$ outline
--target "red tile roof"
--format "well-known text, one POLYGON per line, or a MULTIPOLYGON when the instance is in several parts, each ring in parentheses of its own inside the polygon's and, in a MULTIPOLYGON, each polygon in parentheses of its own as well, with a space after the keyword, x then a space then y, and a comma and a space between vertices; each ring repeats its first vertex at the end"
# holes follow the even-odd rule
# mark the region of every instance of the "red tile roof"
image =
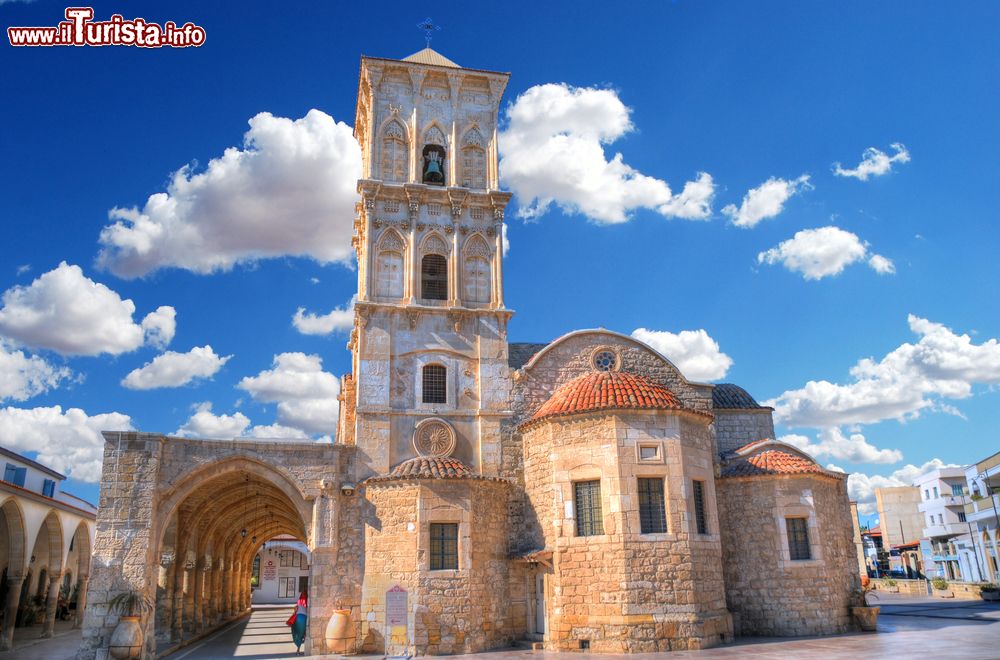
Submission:
POLYGON ((768 449, 749 456, 740 458, 725 465, 721 470, 721 477, 735 477, 765 475, 800 474, 814 473, 827 475, 828 473, 813 461, 801 455, 776 449, 768 449))
POLYGON ((509 481, 501 477, 492 477, 479 475, 459 460, 449 457, 433 457, 419 456, 402 462, 393 468, 389 474, 376 476, 367 479, 365 483, 380 482, 407 479, 472 479, 502 481, 509 481))
POLYGON ((683 406, 667 388, 640 375, 613 371, 605 372, 594 371, 581 375, 558 388, 528 421, 528 423, 555 416, 603 410, 630 409, 649 409, 684 410, 683 406))

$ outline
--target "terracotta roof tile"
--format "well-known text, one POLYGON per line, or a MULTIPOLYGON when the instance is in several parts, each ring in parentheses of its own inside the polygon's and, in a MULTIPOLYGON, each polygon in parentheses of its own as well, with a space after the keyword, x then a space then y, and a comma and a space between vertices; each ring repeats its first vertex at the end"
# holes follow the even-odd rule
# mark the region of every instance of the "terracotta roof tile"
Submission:
POLYGON ((813 473, 826 475, 828 473, 813 461, 795 453, 782 451, 778 449, 769 449, 746 457, 737 459, 723 466, 721 470, 721 477, 736 477, 766 475, 799 474, 813 473))
POLYGON ((473 475, 471 469, 459 460, 448 457, 416 457, 403 462, 395 467, 388 476, 392 478, 435 478, 456 479, 467 478, 473 475))
POLYGON ((731 383, 720 383, 715 385, 712 392, 713 408, 720 409, 768 409, 764 406, 761 406, 746 390, 739 386, 731 383))
POLYGON ((667 388, 640 375, 613 372, 588 372, 559 387, 531 418, 528 423, 555 416, 602 410, 623 409, 649 409, 684 410, 683 406, 667 388))

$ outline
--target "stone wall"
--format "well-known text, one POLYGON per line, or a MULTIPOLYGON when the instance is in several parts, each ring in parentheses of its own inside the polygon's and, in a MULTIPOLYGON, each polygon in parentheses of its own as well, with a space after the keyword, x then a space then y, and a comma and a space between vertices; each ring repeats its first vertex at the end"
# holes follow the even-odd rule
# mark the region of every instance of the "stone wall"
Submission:
POLYGON ((597 652, 646 652, 699 648, 714 645, 731 637, 731 624, 724 605, 719 528, 714 506, 712 444, 708 420, 683 413, 622 411, 612 414, 577 415, 541 423, 525 430, 525 482, 530 505, 525 527, 526 545, 553 549, 553 572, 550 578, 549 626, 545 648, 552 650, 576 650, 584 643, 597 652), (636 478, 641 476, 664 478, 667 533, 640 534, 636 478), (575 481, 601 480, 603 535, 577 537, 573 497, 575 481), (691 528, 694 520, 690 481, 696 478, 705 481, 708 534, 701 535, 691 528), (659 461, 644 463, 638 460, 638 443, 652 443, 662 447, 659 461))
POLYGON ((723 410, 718 409, 714 410, 715 418, 715 434, 718 453, 728 452, 755 441, 775 438, 771 408, 762 408, 760 409, 723 410))
POLYGON ((460 480, 400 480, 373 482, 366 486, 366 497, 371 507, 366 526, 366 566, 361 605, 358 651, 368 653, 385 651, 385 593, 397 584, 407 590, 411 614, 410 631, 418 654, 445 654, 477 652, 509 645, 514 638, 508 626, 510 613, 508 559, 506 552, 508 483, 493 480, 464 479, 460 480), (459 570, 432 571, 429 567, 429 527, 431 522, 454 522, 459 524, 459 570))
POLYGON ((845 632, 854 628, 849 613, 852 591, 859 583, 845 479, 821 475, 770 475, 754 477, 726 478, 718 480, 719 513, 722 524, 723 562, 727 602, 738 634, 772 636, 820 635, 845 632), (786 515, 807 517, 812 560, 791 561, 783 522, 786 515))

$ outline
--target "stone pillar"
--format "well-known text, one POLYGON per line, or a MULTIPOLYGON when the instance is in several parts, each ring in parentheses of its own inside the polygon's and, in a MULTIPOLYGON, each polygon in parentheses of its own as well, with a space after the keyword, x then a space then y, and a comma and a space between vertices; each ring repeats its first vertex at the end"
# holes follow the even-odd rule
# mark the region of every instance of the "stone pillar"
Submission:
POLYGON ((194 583, 194 587, 191 599, 192 605, 192 631, 197 632, 204 630, 204 596, 205 574, 204 558, 198 558, 193 571, 194 583))
POLYGON ((21 591, 25 576, 21 576, 8 576, 7 581, 7 585, 8 591, 4 610, 3 633, 0 639, 0 650, 9 650, 13 648, 13 641, 14 625, 16 618, 21 591))
POLYGON ((182 559, 178 553, 174 558, 173 585, 171 596, 171 612, 170 627, 171 631, 170 640, 173 642, 181 642, 183 626, 183 606, 184 584, 184 571, 182 566, 177 563, 182 559))
POLYGON ((162 593, 158 594, 156 606, 156 628, 160 634, 169 639, 169 632, 172 622, 174 587, 176 564, 175 557, 161 558, 160 574, 163 584, 162 593))
MULTIPOLYGON (((96 529, 81 644, 77 656, 78 660, 93 660, 106 655, 111 635, 117 623, 117 617, 108 616, 108 602, 118 594, 128 590, 135 591, 148 598, 154 597, 159 557, 158 539, 153 536, 157 529, 155 493, 165 436, 132 432, 106 432, 96 529)), ((153 651, 152 617, 141 618, 146 655, 153 651)))
POLYGON ((184 613, 182 628, 183 632, 188 633, 194 632, 196 628, 194 617, 195 585, 195 568, 193 563, 186 563, 183 568, 184 578, 184 591, 182 604, 184 613))
POLYGON ((221 592, 221 598, 222 616, 229 619, 232 615, 231 582, 231 569, 227 561, 221 571, 221 581, 222 585, 221 592))
POLYGON ((45 627, 40 637, 46 638, 50 638, 54 636, 54 627, 61 577, 61 573, 57 572, 50 577, 46 605, 46 616, 45 627))
POLYGON ((89 576, 85 575, 80 578, 78 582, 77 599, 77 605, 73 627, 74 629, 82 627, 84 615, 87 604, 87 596, 90 580, 89 576))

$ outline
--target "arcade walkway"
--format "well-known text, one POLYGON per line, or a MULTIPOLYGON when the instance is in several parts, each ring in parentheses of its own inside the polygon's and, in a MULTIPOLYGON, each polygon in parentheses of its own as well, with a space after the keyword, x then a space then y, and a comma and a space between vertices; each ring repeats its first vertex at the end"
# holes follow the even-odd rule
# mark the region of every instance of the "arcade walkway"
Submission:
POLYGON ((243 660, 261 660, 275 658, 297 657, 289 628, 285 623, 292 611, 292 606, 284 605, 257 605, 249 618, 242 619, 166 657, 170 660, 203 660, 211 658, 239 658, 243 660))

